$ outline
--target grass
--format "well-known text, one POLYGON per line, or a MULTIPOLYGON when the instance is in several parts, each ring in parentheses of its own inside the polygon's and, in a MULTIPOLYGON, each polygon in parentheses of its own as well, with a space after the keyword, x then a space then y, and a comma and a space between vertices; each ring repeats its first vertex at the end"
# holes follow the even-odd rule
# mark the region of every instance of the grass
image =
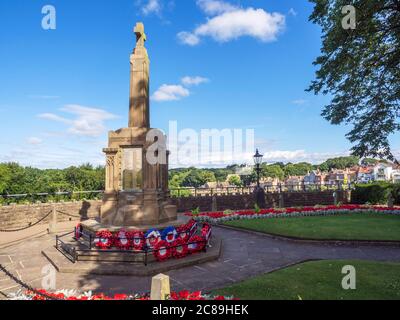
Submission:
POLYGON ((300 217, 268 219, 238 220, 227 222, 226 225, 244 229, 248 229, 261 232, 278 235, 295 237, 308 239, 329 240, 385 240, 400 241, 400 216, 394 216, 383 214, 369 213, 323 216, 300 217))
POLYGON ((307 262, 271 273, 255 277, 245 281, 213 292, 216 295, 234 296, 239 299, 248 300, 368 300, 400 300, 400 263, 394 263, 370 262, 363 261, 339 260, 341 261, 319 261, 307 262), (341 285, 343 277, 347 275, 341 273, 342 269, 346 265, 351 265, 355 267, 356 271, 356 290, 344 290, 341 285))

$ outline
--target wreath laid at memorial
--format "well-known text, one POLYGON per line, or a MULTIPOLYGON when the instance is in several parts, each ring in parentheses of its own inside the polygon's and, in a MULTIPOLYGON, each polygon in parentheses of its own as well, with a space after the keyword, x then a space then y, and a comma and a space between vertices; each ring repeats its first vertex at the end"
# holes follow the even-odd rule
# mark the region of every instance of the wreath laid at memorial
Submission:
MULTIPOLYGON (((200 224, 192 218, 187 223, 176 228, 171 226, 162 230, 150 229, 145 232, 139 231, 129 231, 122 229, 117 232, 113 233, 107 230, 103 230, 96 233, 93 243, 97 249, 104 250, 115 248, 119 250, 131 250, 137 252, 144 252, 152 254, 159 261, 164 261, 170 258, 183 258, 187 255, 203 251, 210 240, 211 236, 211 224, 205 223, 199 228, 200 224)), ((79 223, 75 229, 75 239, 78 240, 82 237, 82 228, 79 223)))
POLYGON ((329 206, 303 207, 278 209, 273 208, 271 209, 251 210, 208 212, 196 214, 190 213, 185 214, 198 222, 203 222, 216 224, 234 220, 269 218, 280 218, 310 216, 334 215, 352 213, 365 213, 367 212, 372 213, 385 214, 400 215, 400 207, 371 206, 365 205, 342 205, 338 206, 333 205, 329 206))

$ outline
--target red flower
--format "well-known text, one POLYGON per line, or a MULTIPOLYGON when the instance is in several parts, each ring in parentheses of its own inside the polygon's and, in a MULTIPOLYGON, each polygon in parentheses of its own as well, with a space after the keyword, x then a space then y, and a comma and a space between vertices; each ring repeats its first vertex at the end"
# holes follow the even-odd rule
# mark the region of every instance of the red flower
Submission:
POLYGON ((128 237, 132 240, 131 241, 133 248, 134 251, 139 251, 143 250, 143 247, 145 243, 144 234, 143 232, 139 231, 136 231, 128 233, 128 237))
POLYGON ((100 231, 96 233, 95 243, 96 247, 97 247, 101 249, 109 249, 113 244, 113 237, 112 233, 106 230, 102 231, 100 231))
POLYGON ((125 294, 115 294, 114 296, 114 300, 127 300, 127 297, 129 297, 125 294))
POLYGON ((116 247, 121 250, 128 250, 131 246, 131 244, 130 233, 125 231, 126 230, 122 229, 115 235, 114 240, 114 242, 116 247))
POLYGON ((188 253, 188 244, 184 241, 182 239, 178 238, 172 243, 171 250, 171 255, 176 258, 181 258, 185 257, 188 253))
POLYGON ((188 243, 189 252, 194 253, 199 252, 203 250, 207 242, 204 237, 195 235, 191 238, 188 243))
POLYGON ((78 240, 79 240, 82 234, 82 227, 80 223, 76 226, 75 231, 75 239, 78 240))
POLYGON ((171 251, 169 243, 163 240, 159 242, 154 246, 153 253, 154 257, 159 261, 164 261, 168 259, 171 255, 171 251))

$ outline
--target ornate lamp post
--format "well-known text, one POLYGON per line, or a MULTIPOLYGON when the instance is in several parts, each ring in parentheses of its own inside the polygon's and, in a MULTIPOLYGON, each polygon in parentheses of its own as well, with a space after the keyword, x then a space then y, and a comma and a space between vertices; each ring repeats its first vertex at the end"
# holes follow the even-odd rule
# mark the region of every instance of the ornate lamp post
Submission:
POLYGON ((260 174, 261 170, 260 166, 262 162, 263 158, 263 155, 259 153, 259 151, 260 150, 256 149, 256 153, 253 157, 254 161, 256 167, 255 168, 257 176, 257 188, 260 188, 260 174))
POLYGON ((263 155, 259 153, 259 149, 256 149, 256 153, 253 157, 255 165, 255 168, 257 176, 257 186, 254 192, 255 196, 255 201, 257 204, 259 208, 265 208, 266 206, 265 197, 265 193, 264 189, 260 187, 260 174, 261 170, 260 166, 262 162, 263 158, 263 155))

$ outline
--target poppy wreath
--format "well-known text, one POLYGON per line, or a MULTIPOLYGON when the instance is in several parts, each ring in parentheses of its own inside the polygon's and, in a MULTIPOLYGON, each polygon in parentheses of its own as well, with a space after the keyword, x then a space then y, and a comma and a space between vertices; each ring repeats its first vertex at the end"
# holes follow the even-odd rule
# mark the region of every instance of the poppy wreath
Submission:
POLYGON ((188 245, 189 252, 192 253, 201 252, 204 248, 206 244, 206 241, 204 237, 196 235, 197 236, 194 236, 189 240, 188 245))
POLYGON ((188 253, 188 244, 184 241, 183 240, 178 238, 172 244, 171 251, 171 255, 176 258, 181 258, 185 257, 188 253))
POLYGON ((186 225, 189 231, 189 237, 191 237, 196 233, 198 224, 197 223, 196 221, 192 219, 192 220, 189 221, 186 225))
POLYGON ((129 233, 129 238, 131 239, 131 243, 134 251, 139 251, 143 250, 145 243, 144 233, 140 231, 137 231, 129 233))
POLYGON ((82 229, 83 229, 80 223, 76 226, 75 231, 75 239, 78 240, 81 238, 82 234, 82 229))
POLYGON ((184 225, 177 228, 178 238, 185 242, 187 242, 188 241, 190 237, 189 230, 186 225, 184 225))
POLYGON ((160 232, 156 229, 151 229, 147 231, 144 237, 145 237, 146 241, 146 246, 151 249, 155 248, 156 245, 161 241, 162 241, 160 232))
POLYGON ((159 261, 164 261, 168 259, 171 255, 171 250, 170 246, 168 242, 164 240, 162 240, 157 243, 157 244, 154 245, 153 252, 154 257, 159 261))
POLYGON ((201 228, 201 233, 202 237, 204 237, 207 242, 210 239, 212 230, 211 225, 207 223, 204 223, 202 229, 201 228))
POLYGON ((106 230, 104 231, 100 231, 96 233, 96 237, 94 243, 95 241, 95 246, 101 249, 109 249, 113 244, 113 236, 111 232, 106 230))
POLYGON ((164 240, 168 242, 170 244, 172 244, 175 240, 176 239, 178 234, 175 228, 171 226, 172 227, 167 227, 167 228, 163 230, 162 235, 162 240, 164 240))
POLYGON ((131 241, 129 237, 129 233, 127 232, 123 229, 121 229, 116 235, 114 239, 116 247, 121 250, 128 250, 131 246, 131 241))

